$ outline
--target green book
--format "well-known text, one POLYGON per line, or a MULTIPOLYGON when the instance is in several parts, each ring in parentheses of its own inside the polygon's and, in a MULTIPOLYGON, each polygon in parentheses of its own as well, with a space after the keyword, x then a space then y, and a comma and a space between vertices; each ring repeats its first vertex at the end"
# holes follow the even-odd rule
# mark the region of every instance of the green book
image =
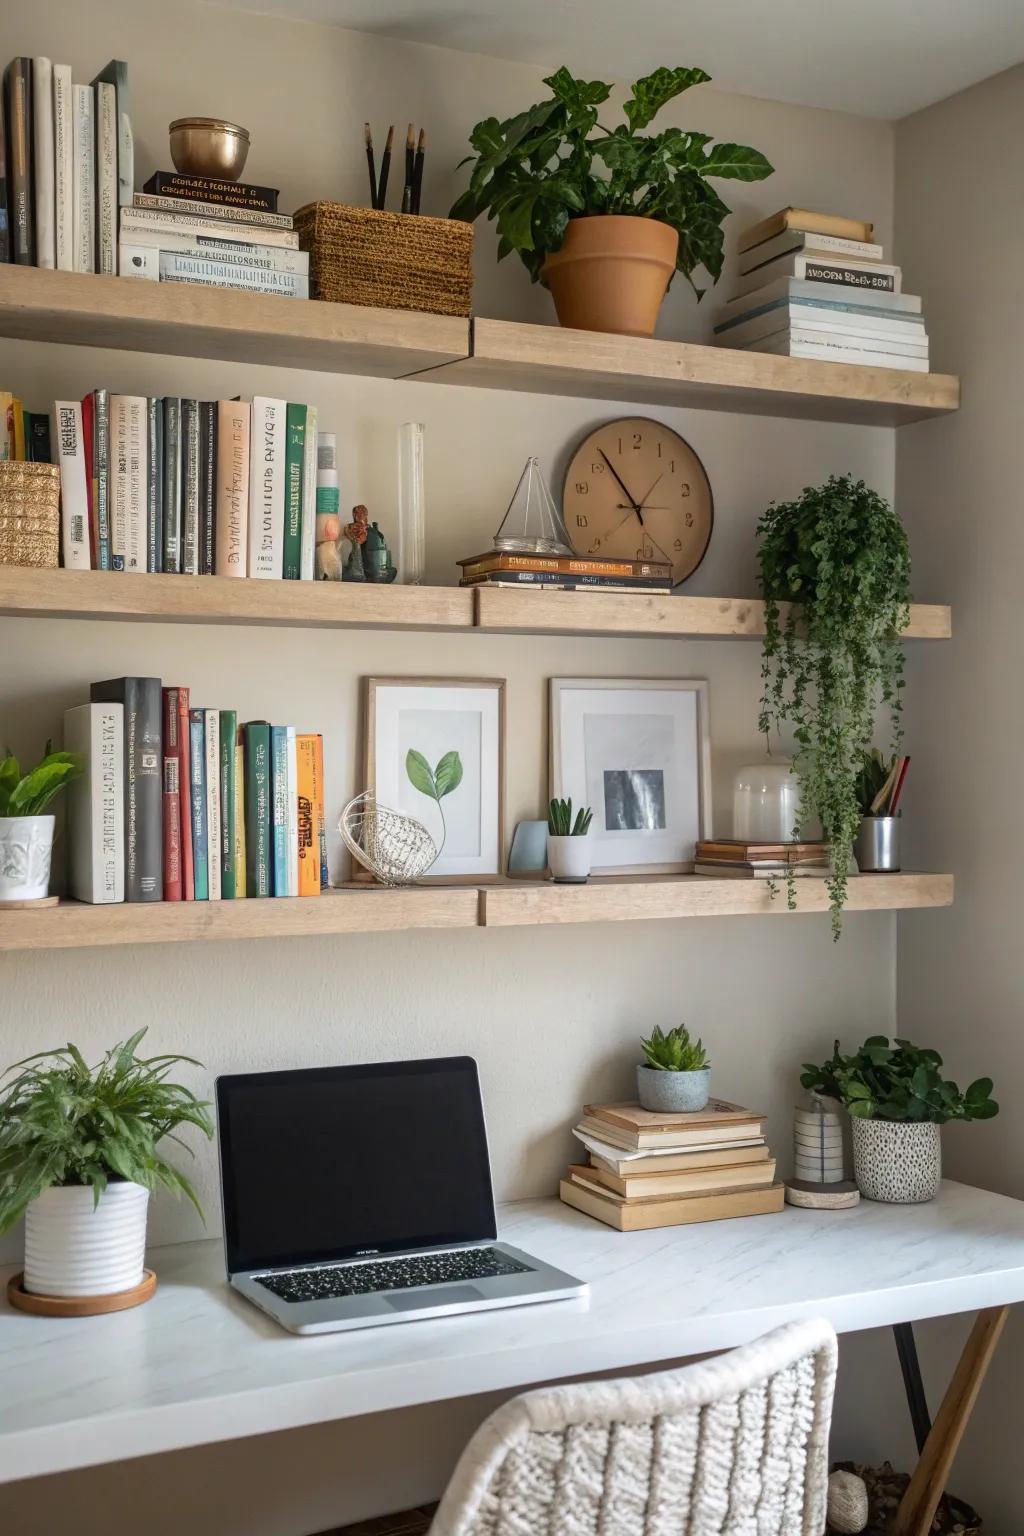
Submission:
POLYGON ((302 510, 306 422, 307 408, 304 404, 288 403, 286 415, 283 573, 284 579, 301 579, 302 510))
POLYGON ((245 829, 246 851, 246 892, 249 897, 268 897, 272 895, 272 847, 270 725, 266 722, 251 722, 244 725, 245 747, 245 829))
POLYGON ((221 829, 221 899, 234 899, 238 896, 235 861, 236 782, 235 749, 238 727, 237 710, 221 710, 219 745, 220 757, 221 829))

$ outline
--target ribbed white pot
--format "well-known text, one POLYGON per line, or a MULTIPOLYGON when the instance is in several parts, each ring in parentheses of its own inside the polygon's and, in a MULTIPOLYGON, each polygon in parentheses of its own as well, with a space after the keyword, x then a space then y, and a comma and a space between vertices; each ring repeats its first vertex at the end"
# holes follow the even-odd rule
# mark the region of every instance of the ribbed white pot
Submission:
POLYGON ((79 1297, 114 1294, 134 1288, 143 1280, 147 1211, 150 1191, 134 1182, 110 1183, 95 1208, 93 1191, 87 1186, 54 1187, 45 1191, 26 1208, 24 1282, 26 1291, 57 1297, 79 1297))
POLYGON ((55 822, 54 815, 0 817, 0 901, 36 900, 47 897, 55 822))

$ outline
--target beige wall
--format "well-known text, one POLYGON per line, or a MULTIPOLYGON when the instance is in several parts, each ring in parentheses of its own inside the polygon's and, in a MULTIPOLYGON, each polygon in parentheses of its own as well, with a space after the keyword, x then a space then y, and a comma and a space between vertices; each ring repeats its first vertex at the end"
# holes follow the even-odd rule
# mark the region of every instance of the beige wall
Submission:
MULTIPOLYGON (((4 1059, 74 1037, 90 1055, 141 1022, 150 1022, 154 1047, 199 1055, 204 1085, 219 1071, 466 1051, 481 1060, 498 1190, 506 1198, 550 1192, 572 1146, 566 1128, 585 1095, 629 1092, 637 1029, 686 1017, 711 1044, 718 1088, 767 1108, 784 1155, 796 1063, 833 1039, 892 1027, 894 990, 893 919, 852 916, 840 946, 832 946, 826 917, 553 929, 0 956, 4 1059)), ((755 731, 759 660, 757 646, 487 636, 352 634, 0 620, 0 740, 33 751, 93 679, 132 669, 191 686, 195 699, 324 731, 331 813, 356 786, 358 679, 374 671, 506 675, 509 679, 509 821, 537 814, 546 793, 545 681, 551 674, 709 677, 717 828, 727 829, 731 772, 760 751, 755 731)), ((222 113, 252 128, 251 179, 282 186, 285 209, 318 195, 364 198, 361 121, 424 120, 431 134, 428 206, 445 209, 456 185, 449 172, 479 116, 515 111, 541 94, 536 71, 322 28, 200 7, 39 0, 4 31, 9 50, 66 58, 83 81, 114 52, 131 61, 140 178, 166 162, 164 124, 187 111, 222 113)), ((271 393, 317 402, 323 427, 339 433, 346 505, 362 499, 393 528, 395 427, 409 418, 427 423, 428 560, 433 581, 454 580, 454 559, 488 543, 528 453, 538 453, 555 482, 577 437, 619 409, 606 404, 287 373, 279 370, 0 341, 0 380, 37 409, 102 383, 127 392, 211 395, 271 393)), ((895 435, 887 431, 660 410, 702 455, 716 493, 716 528, 708 559, 687 590, 740 596, 754 589, 754 522, 763 506, 835 471, 852 471, 892 494, 895 435)), ((786 203, 845 202, 890 238, 892 185, 891 130, 884 124, 707 92, 678 109, 677 119, 762 148, 784 170, 762 187, 728 189, 744 221, 786 203)), ((327 1467, 333 1458, 327 1432, 275 1454, 269 1445, 143 1463, 128 1472, 149 1536, 181 1530, 187 1487, 228 1480, 239 1505, 234 1527, 219 1502, 187 1525, 197 1535, 300 1536, 366 1506, 297 1499, 300 1465, 327 1467), (297 1468, 292 1499, 270 1499, 256 1468, 297 1468)), ((100 1530, 109 1482, 70 1478, 22 1491, 0 1490, 0 1524, 14 1531, 57 1530, 72 1501, 81 1536, 100 1530)), ((479 311, 550 319, 547 298, 510 262, 495 270, 487 230, 477 259, 479 311)), ((665 310, 668 334, 703 335, 708 320, 680 285, 665 310)), ((158 1242, 201 1233, 190 1212, 159 1198, 152 1223, 158 1242)), ((197 1167, 213 1233, 218 1229, 213 1151, 201 1150, 197 1167)), ((445 1473, 441 1449, 410 1492, 424 1497, 445 1473)), ((446 1420, 435 1432, 459 1442, 465 1424, 446 1420)), ((383 1503, 406 1496, 390 1475, 383 1503)), ((422 1435, 396 1426, 399 1442, 422 1435)))

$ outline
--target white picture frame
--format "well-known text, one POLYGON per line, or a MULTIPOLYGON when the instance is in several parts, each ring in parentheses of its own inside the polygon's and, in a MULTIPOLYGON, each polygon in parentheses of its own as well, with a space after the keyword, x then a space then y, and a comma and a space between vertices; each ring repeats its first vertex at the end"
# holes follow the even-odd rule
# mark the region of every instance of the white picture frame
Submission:
POLYGON ((476 882, 499 878, 504 869, 505 733, 505 680, 498 679, 418 677, 366 678, 365 780, 379 803, 417 819, 439 843, 444 825, 445 837, 441 855, 422 879, 437 882, 476 882), (462 761, 463 775, 458 787, 438 804, 412 785, 405 766, 409 748, 421 752, 433 769, 444 754, 457 749, 462 761))
POLYGON ((553 798, 571 798, 575 807, 590 806, 594 813, 590 832, 593 875, 692 873, 696 841, 711 836, 711 801, 709 691, 706 679, 551 678, 550 683, 550 791, 553 798))

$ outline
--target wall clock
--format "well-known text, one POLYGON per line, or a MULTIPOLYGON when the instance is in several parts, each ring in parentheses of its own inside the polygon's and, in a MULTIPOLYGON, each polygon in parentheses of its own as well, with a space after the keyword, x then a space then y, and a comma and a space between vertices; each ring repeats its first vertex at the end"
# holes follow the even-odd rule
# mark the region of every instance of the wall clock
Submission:
POLYGON ((595 429, 577 447, 568 466, 563 491, 563 517, 573 550, 578 554, 627 560, 654 560, 670 562, 674 584, 680 584, 698 568, 706 552, 713 527, 713 498, 706 471, 693 449, 675 432, 658 421, 639 417, 610 421, 595 429))

